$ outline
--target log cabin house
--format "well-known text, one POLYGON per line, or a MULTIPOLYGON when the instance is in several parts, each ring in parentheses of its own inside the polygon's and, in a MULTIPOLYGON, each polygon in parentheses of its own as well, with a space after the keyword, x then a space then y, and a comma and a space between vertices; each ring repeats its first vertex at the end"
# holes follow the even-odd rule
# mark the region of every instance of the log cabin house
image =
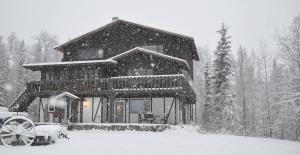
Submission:
POLYGON ((113 19, 112 22, 93 31, 87 33, 65 43, 55 48, 55 49, 63 54, 62 62, 26 64, 23 65, 24 68, 40 72, 41 77, 40 81, 29 81, 25 90, 8 108, 12 111, 26 111, 32 102, 38 102, 38 110, 34 113, 38 116, 39 122, 48 122, 65 123, 69 118, 72 122, 83 123, 93 122, 98 123, 152 123, 165 124, 192 123, 195 118, 196 96, 190 84, 193 79, 193 61, 199 59, 194 41, 191 37, 154 28, 119 19, 113 19))

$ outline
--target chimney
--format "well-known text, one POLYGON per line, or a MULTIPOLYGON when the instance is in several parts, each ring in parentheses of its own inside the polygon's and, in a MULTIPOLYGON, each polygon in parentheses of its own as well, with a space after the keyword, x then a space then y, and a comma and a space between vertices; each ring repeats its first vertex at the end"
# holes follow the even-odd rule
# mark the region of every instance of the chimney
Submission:
POLYGON ((112 21, 118 20, 118 17, 112 17, 112 21))

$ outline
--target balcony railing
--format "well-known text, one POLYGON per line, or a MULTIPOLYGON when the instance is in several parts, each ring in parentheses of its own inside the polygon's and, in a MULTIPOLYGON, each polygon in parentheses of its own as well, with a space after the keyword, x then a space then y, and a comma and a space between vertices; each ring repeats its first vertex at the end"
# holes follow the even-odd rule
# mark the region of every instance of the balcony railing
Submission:
POLYGON ((174 75, 160 75, 138 76, 123 76, 90 80, 78 80, 56 81, 32 81, 27 83, 27 88, 32 92, 41 92, 68 91, 74 93, 79 93, 102 92, 115 92, 138 91, 158 91, 162 90, 167 91, 171 90, 184 92, 194 96, 194 92, 185 78, 182 74, 176 74, 174 75))

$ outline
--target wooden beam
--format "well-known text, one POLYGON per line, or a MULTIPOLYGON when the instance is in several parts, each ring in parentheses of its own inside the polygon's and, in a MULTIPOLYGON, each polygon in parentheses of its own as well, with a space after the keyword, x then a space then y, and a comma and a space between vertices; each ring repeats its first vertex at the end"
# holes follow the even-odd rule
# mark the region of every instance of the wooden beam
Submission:
POLYGON ((163 109, 164 121, 165 123, 166 119, 165 113, 166 111, 165 112, 166 108, 165 105, 166 107, 165 102, 165 97, 163 97, 163 107, 164 105, 163 109))
POLYGON ((152 97, 150 94, 150 110, 151 114, 152 112, 153 108, 152 110, 153 106, 152 97))
POLYGON ((106 122, 109 122, 109 99, 108 97, 108 101, 106 105, 106 122))
POLYGON ((115 121, 114 110, 115 112, 115 104, 114 106, 115 102, 114 104, 115 100, 115 96, 111 96, 109 97, 110 109, 110 115, 109 113, 110 118, 109 122, 112 123, 116 122, 115 121))
POLYGON ((40 97, 39 99, 39 110, 38 114, 39 118, 38 116, 38 121, 41 122, 40 116, 41 118, 40 114, 41 108, 42 104, 41 106, 42 102, 40 97))
POLYGON ((175 117, 175 125, 177 125, 177 97, 174 97, 175 101, 175 113, 174 111, 175 117))
POLYGON ((92 123, 94 119, 94 97, 92 97, 92 123))
POLYGON ((127 118, 126 120, 127 107, 127 103, 125 99, 124 102, 125 100, 124 105, 124 112, 125 116, 123 117, 125 117, 124 121, 126 124, 127 118))
POLYGON ((101 121, 99 122, 103 123, 103 102, 104 96, 102 96, 102 103, 100 109, 101 107, 101 121))
POLYGON ((80 106, 80 123, 84 122, 83 121, 83 100, 81 100, 80 102, 79 100, 80 106))
POLYGON ((129 108, 129 113, 128 120, 130 124, 130 103, 131 101, 129 97, 128 101, 129 105, 128 104, 129 108))

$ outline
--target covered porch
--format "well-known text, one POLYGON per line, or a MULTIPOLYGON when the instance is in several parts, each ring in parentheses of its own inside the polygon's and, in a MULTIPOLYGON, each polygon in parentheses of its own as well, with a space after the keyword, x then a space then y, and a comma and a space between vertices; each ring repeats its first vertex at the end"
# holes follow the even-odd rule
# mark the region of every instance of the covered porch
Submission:
POLYGON ((37 113, 39 118, 38 122, 59 123, 65 124, 69 121, 76 123, 127 123, 134 124, 138 123, 145 124, 189 124, 194 122, 196 116, 195 109, 196 105, 187 103, 189 101, 181 96, 154 96, 145 97, 147 96, 140 97, 135 95, 133 96, 116 95, 116 96, 83 97, 79 99, 66 97, 64 107, 62 103, 57 103, 60 105, 53 108, 53 97, 49 98, 40 98, 36 99, 39 106, 39 113, 37 113))

